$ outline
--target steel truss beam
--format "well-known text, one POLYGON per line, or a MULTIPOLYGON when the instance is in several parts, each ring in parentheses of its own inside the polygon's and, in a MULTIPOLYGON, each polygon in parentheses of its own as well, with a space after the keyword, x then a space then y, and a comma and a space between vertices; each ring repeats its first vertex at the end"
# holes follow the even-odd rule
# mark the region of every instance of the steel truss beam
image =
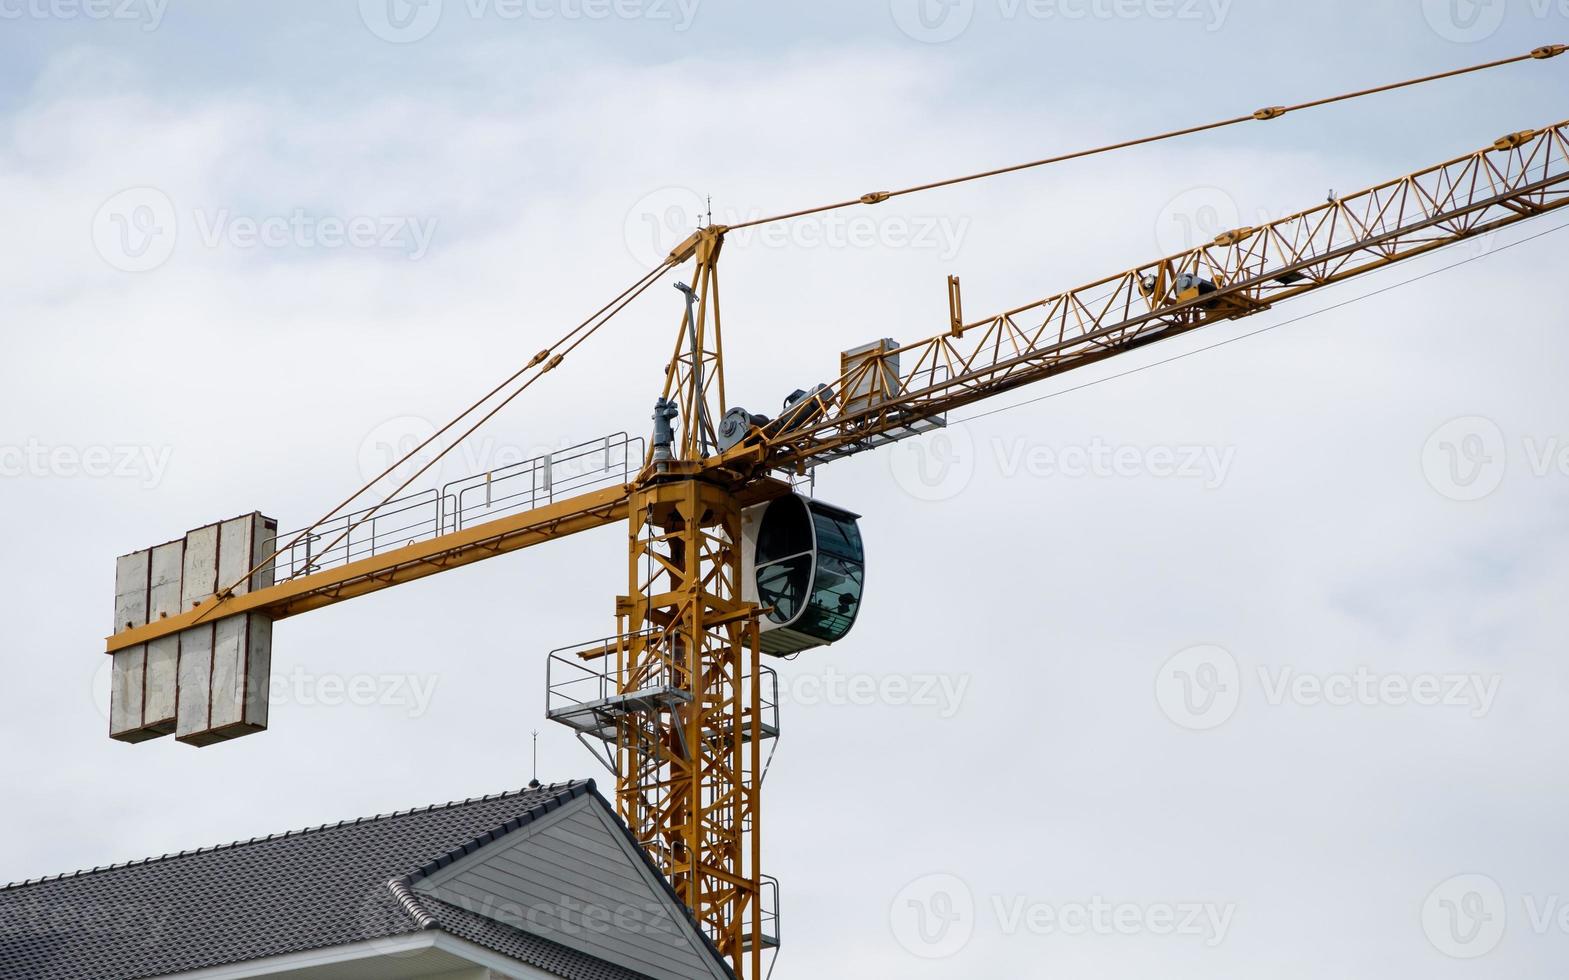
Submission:
POLYGON ((740 504, 726 489, 685 478, 651 486, 633 494, 629 515, 629 595, 618 601, 620 636, 615 654, 618 693, 624 694, 667 683, 690 696, 679 705, 629 714, 619 721, 617 736, 617 810, 740 977, 761 976, 763 927, 758 808, 762 735, 757 608, 741 600, 740 504))
MULTIPOLYGON (((882 363, 869 358, 832 385, 812 423, 761 438, 767 467, 808 467, 922 419, 1214 322, 1251 315, 1279 302, 1448 245, 1477 237, 1569 204, 1569 121, 1541 129, 1507 135, 1482 150, 1261 226, 1232 229, 1205 245, 979 321, 964 323, 955 280, 950 280, 950 326, 946 332, 897 349, 901 378, 894 394, 874 406, 851 412, 833 394, 876 386, 882 363), (1213 285, 1213 290, 1183 289, 1183 275, 1213 285)), ((757 447, 755 440, 735 450, 735 458, 757 447)))

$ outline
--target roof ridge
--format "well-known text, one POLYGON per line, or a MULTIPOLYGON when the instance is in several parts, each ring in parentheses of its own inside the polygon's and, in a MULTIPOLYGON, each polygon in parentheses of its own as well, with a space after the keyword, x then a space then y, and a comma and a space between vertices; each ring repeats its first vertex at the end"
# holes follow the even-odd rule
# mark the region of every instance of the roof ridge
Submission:
MULTIPOLYGON (((567 792, 548 797, 537 805, 437 857, 411 872, 388 882, 388 887, 404 912, 423 930, 432 928, 450 931, 423 903, 413 887, 416 882, 580 797, 588 796, 598 801, 612 823, 631 845, 631 849, 650 871, 665 895, 713 958, 733 977, 734 972, 700 922, 681 899, 669 880, 638 841, 612 805, 599 794, 594 780, 590 778, 567 784, 567 792)), ((425 896, 438 905, 468 911, 443 901, 438 895, 425 896)))
POLYGON ((578 781, 568 786, 566 791, 547 797, 529 810, 506 821, 430 860, 401 879, 406 884, 411 884, 414 880, 423 878, 557 809, 574 799, 595 792, 595 785, 592 779, 578 781))
POLYGON ((418 929, 426 930, 438 927, 440 922, 426 911, 410 887, 411 876, 405 875, 388 881, 387 886, 400 907, 415 923, 418 929))
POLYGON ((327 823, 241 840, 79 870, 7 883, 0 886, 0 892, 46 883, 72 879, 104 872, 148 865, 192 856, 226 851, 250 845, 264 843, 366 823, 387 820, 535 793, 554 793, 553 799, 568 791, 574 796, 593 783, 591 779, 546 784, 402 810, 327 823))

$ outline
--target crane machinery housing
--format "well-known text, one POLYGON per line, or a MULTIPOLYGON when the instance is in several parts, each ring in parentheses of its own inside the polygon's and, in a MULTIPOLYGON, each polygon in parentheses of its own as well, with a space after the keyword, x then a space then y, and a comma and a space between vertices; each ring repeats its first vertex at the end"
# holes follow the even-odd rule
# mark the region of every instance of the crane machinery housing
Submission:
MULTIPOLYGON (((546 374, 655 282, 690 263, 682 316, 655 406, 651 440, 619 434, 421 492, 403 494, 434 459, 373 506, 348 509, 395 467, 302 530, 280 533, 276 521, 257 512, 192 530, 181 538, 123 556, 117 562, 110 735, 130 743, 172 734, 183 743, 208 746, 266 728, 273 623, 281 619, 592 528, 622 524, 628 533, 627 591, 614 599, 615 630, 608 638, 555 651, 547 658, 547 716, 574 731, 615 774, 617 811, 739 976, 762 977, 765 954, 778 947, 777 884, 760 869, 761 785, 779 723, 775 671, 766 661, 841 640, 858 620, 867 561, 854 513, 798 492, 794 481, 820 465, 942 427, 950 411, 1219 322, 1250 316, 1312 292, 1569 205, 1569 121, 1511 133, 1473 152, 1256 227, 1232 228, 1210 242, 978 320, 965 318, 959 279, 949 278, 946 329, 911 343, 881 338, 842 351, 834 380, 792 392, 772 418, 731 404, 726 397, 718 264, 731 225, 699 227, 655 267, 415 449, 446 438, 449 450, 546 374)), ((1563 52, 1554 44, 1516 58, 1091 150, 749 222, 788 220, 827 209, 881 204, 893 197, 1218 127, 1274 119, 1296 110, 1563 52)))

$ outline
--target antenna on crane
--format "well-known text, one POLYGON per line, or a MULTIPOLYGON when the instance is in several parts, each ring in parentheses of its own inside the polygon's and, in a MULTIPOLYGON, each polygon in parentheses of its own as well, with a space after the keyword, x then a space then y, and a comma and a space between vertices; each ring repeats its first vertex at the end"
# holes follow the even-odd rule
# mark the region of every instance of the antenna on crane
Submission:
POLYGON ((686 309, 684 322, 688 330, 692 360, 693 384, 696 393, 695 402, 698 446, 700 456, 705 457, 709 455, 710 447, 707 436, 708 417, 704 400, 703 353, 698 331, 698 295, 690 285, 678 281, 673 287, 684 295, 686 309))

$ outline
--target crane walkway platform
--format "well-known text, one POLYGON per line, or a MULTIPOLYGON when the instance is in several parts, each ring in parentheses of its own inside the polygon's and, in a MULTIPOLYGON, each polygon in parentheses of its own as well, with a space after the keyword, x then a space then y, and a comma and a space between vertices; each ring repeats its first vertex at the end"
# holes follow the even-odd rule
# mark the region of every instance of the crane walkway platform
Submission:
MULTIPOLYGON (((615 671, 615 659, 604 652, 614 648, 616 637, 582 643, 552 651, 547 661, 547 717, 585 736, 613 744, 618 738, 618 722, 632 715, 671 712, 693 701, 693 694, 681 686, 671 671, 643 679, 636 689, 624 692, 615 671)), ((751 742, 755 734, 760 739, 772 739, 780 736, 778 682, 776 670, 765 666, 757 677, 759 713, 754 726, 750 710, 741 712, 739 736, 742 742, 751 742)), ((711 735, 728 740, 734 732, 734 724, 718 724, 711 735)))
POLYGON ((581 702, 564 699, 547 707, 547 717, 582 734, 608 742, 613 742, 617 739, 618 722, 626 716, 639 713, 667 711, 688 703, 692 700, 690 693, 667 686, 658 686, 581 702))
MULTIPOLYGON (((275 537, 281 549, 275 560, 276 580, 281 582, 355 562, 513 514, 529 511, 598 489, 629 483, 644 464, 646 440, 621 432, 472 474, 431 489, 395 498, 375 506, 350 512, 306 529, 282 532, 275 537)), ((399 436, 387 435, 384 442, 368 440, 367 450, 374 457, 379 450, 391 461, 425 430, 416 428, 399 436)), ((373 472, 381 460, 372 458, 364 464, 373 472)))

